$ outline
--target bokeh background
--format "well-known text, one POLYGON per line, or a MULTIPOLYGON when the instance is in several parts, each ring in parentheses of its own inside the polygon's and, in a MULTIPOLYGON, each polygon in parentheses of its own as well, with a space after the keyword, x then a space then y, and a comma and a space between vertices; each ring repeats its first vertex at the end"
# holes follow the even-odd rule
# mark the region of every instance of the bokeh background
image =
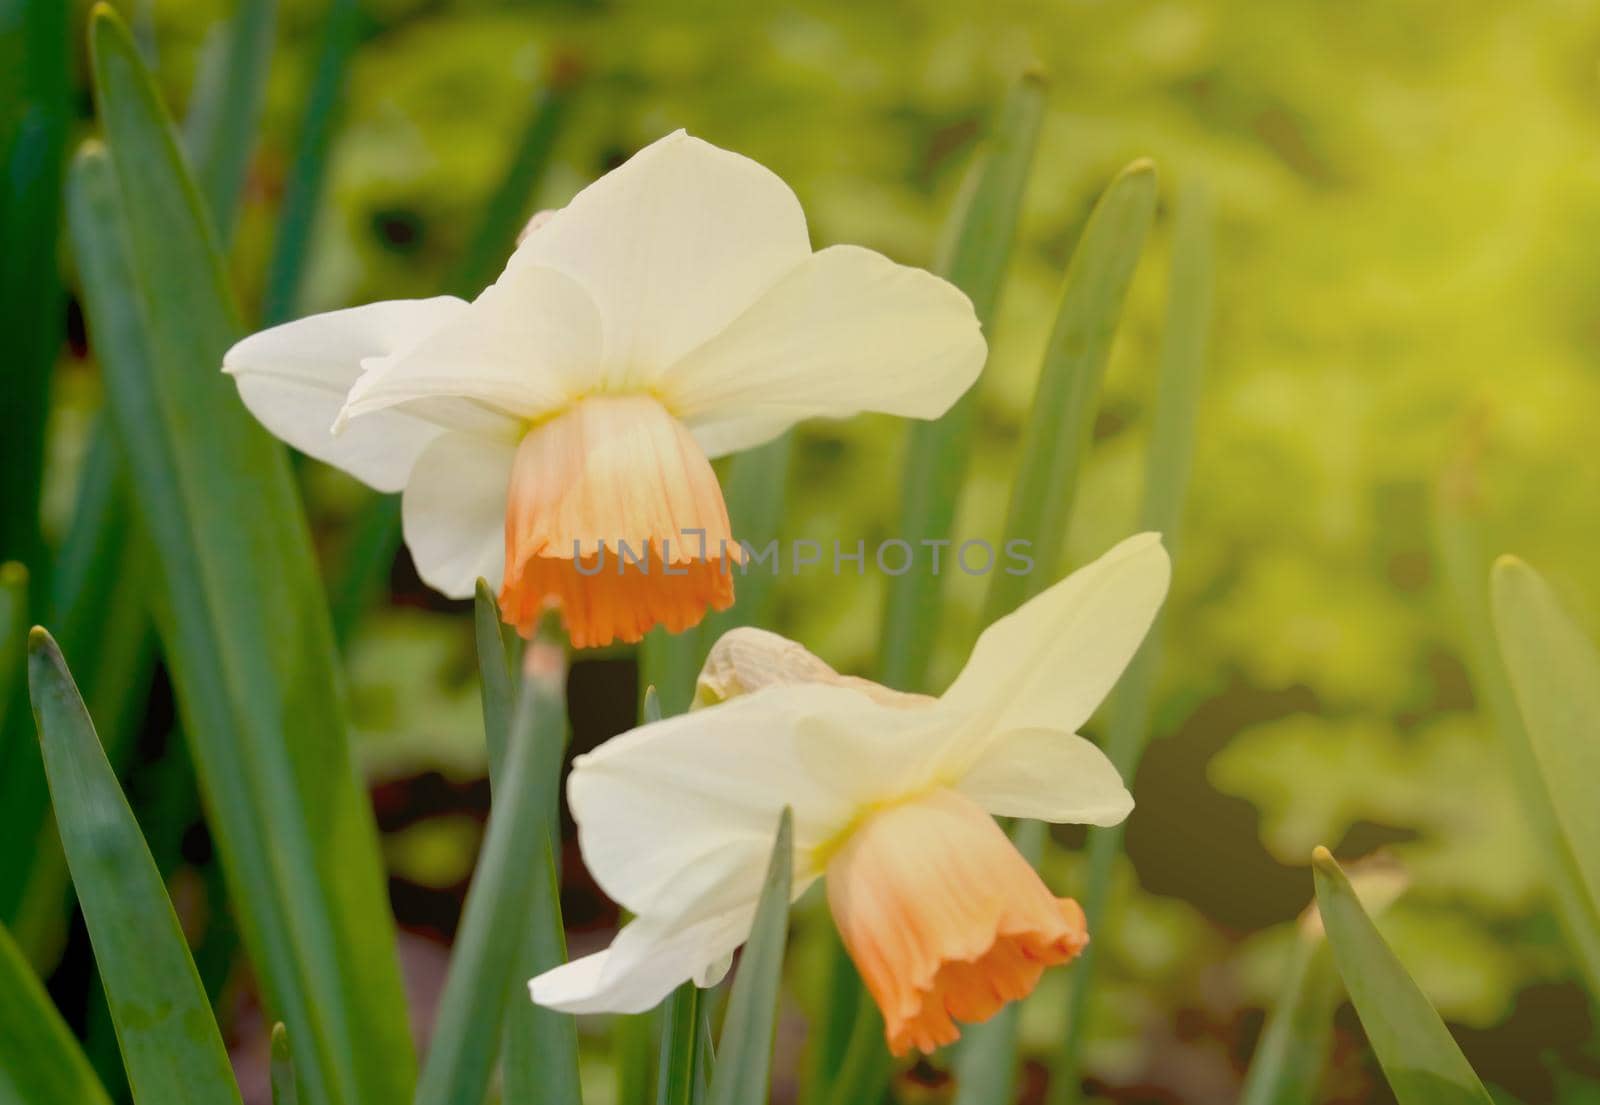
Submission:
MULTIPOLYGON (((1162 174, 1163 210, 1118 335, 1069 545, 1076 564, 1134 528, 1165 290, 1170 203, 1178 181, 1204 177, 1216 199, 1216 320, 1152 742, 1138 772, 1113 925, 1096 933, 1102 968, 1087 1056, 1092 1085, 1112 1101, 1231 1102, 1280 973, 1294 918, 1310 899, 1309 849, 1325 841, 1347 860, 1385 849, 1409 869, 1412 888, 1386 915, 1383 929, 1495 1091, 1522 1102, 1594 1101, 1600 1063, 1590 1011, 1546 907, 1496 735, 1472 692, 1460 598, 1444 571, 1440 511, 1479 530, 1486 552, 1517 551, 1550 576, 1588 629, 1600 628, 1600 267, 1600 5, 1584 2, 1061 2, 513 3, 508 0, 363 0, 299 313, 445 289, 538 97, 559 85, 566 103, 549 166, 527 208, 553 207, 643 144, 678 126, 764 162, 798 191, 817 244, 861 242, 908 264, 931 265, 975 142, 1018 73, 1039 66, 1051 79, 1050 103, 981 393, 980 443, 956 533, 998 542, 1023 420, 1066 261, 1095 197, 1124 163, 1148 155, 1162 174)), ((347 641, 346 674, 362 758, 373 788, 419 1023, 438 984, 488 804, 469 618, 419 585, 403 551, 347 641)), ((247 1064, 265 1036, 235 943, 160 667, 155 668, 129 784, 247 1064)), ((801 428, 781 532, 824 542, 893 537, 904 425, 868 418, 801 428)), ((324 0, 282 0, 261 143, 253 159, 231 266, 247 315, 256 312, 327 10, 324 0)), ((884 579, 870 572, 782 578, 776 626, 847 671, 871 671, 884 579)), ((74 303, 56 381, 44 495, 46 538, 62 537, 101 388, 74 303)), ((222 0, 124 0, 118 4, 157 55, 167 102, 184 106, 229 5, 222 0)), ((575 748, 588 748, 632 723, 639 687, 631 653, 581 655, 571 675, 575 748)), ((361 535, 367 495, 346 477, 309 461, 299 469, 330 580, 361 535)), ((91 997, 87 940, 77 927, 54 934, 52 991, 103 1055, 115 1056, 109 1025, 91 997)), ((575 953, 603 945, 618 919, 584 874, 568 827, 564 900, 575 953)), ((795 997, 779 1060, 796 1066, 819 967, 819 914, 802 912, 789 965, 795 997)), ((1347 1009, 1325 1091, 1330 1102, 1386 1099, 1347 1009)), ((936 664, 940 681, 957 668, 975 630, 982 583, 956 574, 936 664)), ((1024 1036, 1039 1053, 1063 1036, 1064 978, 1056 971, 1024 1014, 1024 1036)), ((937 1061, 899 1079, 904 1101, 940 1100, 937 1061)), ((1071 894, 1078 837, 1061 831, 1050 879, 1071 894)), ((595 1036, 589 1101, 613 1092, 595 1036)), ((78 109, 87 134, 90 105, 80 57, 78 109)))

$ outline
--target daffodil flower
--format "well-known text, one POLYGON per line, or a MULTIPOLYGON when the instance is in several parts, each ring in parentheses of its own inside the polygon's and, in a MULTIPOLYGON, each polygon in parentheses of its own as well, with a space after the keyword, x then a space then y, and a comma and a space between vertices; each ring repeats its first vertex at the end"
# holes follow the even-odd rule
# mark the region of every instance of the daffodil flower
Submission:
POLYGON ((678 632, 732 601, 731 563, 739 556, 710 458, 768 441, 799 420, 874 411, 919 418, 939 417, 976 379, 987 350, 969 300, 946 281, 852 245, 812 251, 803 214, 794 193, 771 172, 750 160, 678 132, 661 139, 579 193, 566 208, 534 219, 500 278, 471 303, 450 297, 378 303, 306 318, 255 334, 230 349, 223 363, 255 417, 287 442, 385 492, 403 491, 403 533, 423 580, 450 597, 467 597, 480 575, 499 585, 503 617, 527 634, 545 607, 559 606, 575 646, 637 640, 656 623, 678 632))
POLYGON ((635 915, 608 949, 542 974, 529 983, 534 1002, 570 1012, 637 1012, 651 1007, 686 979, 710 983, 749 934, 775 826, 784 806, 793 809, 795 896, 825 877, 827 901, 841 938, 882 1012, 891 1051, 929 1050, 957 1039, 956 1021, 981 1021, 1033 989, 1045 967, 1071 960, 1088 941, 1083 912, 1073 901, 1054 896, 991 815, 1108 826, 1123 820, 1133 801, 1106 755, 1077 734, 1131 659, 1165 595, 1171 569, 1157 534, 1129 539, 986 629, 956 682, 939 698, 905 694, 841 675, 794 643, 758 630, 735 630, 720 640, 703 671, 695 710, 624 733, 576 761, 567 787, 586 865, 606 893, 635 915))

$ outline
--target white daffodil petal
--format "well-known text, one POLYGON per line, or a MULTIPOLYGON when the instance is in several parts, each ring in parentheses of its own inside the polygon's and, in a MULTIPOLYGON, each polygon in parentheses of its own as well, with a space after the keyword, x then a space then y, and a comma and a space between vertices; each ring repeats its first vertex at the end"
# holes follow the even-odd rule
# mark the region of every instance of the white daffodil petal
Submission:
POLYGON ((529 982, 530 997, 538 1005, 570 1013, 637 1013, 649 1010, 685 981, 708 975, 748 938, 756 906, 752 904, 692 923, 641 917, 624 926, 610 948, 545 972, 529 982))
POLYGON ((986 343, 969 299, 953 285, 925 271, 896 264, 878 253, 856 246, 836 246, 818 252, 788 274, 715 337, 666 371, 659 385, 667 403, 687 423, 709 456, 757 445, 797 421, 811 417, 849 417, 864 410, 927 419, 940 417, 976 380, 986 357, 986 343))
POLYGON ((776 281, 811 254, 804 216, 794 193, 776 175, 754 161, 678 132, 660 139, 588 187, 525 239, 511 260, 510 269, 531 265, 561 270, 583 284, 598 306, 605 326, 605 357, 613 388, 628 379, 648 384, 656 373, 717 333, 776 281))
POLYGON ((600 317, 590 296, 572 279, 548 268, 526 267, 507 272, 453 319, 414 346, 382 362, 372 364, 352 390, 343 413, 345 433, 373 412, 421 400, 452 398, 473 400, 515 418, 534 419, 556 410, 595 385, 601 351, 600 317))
POLYGON ((420 576, 429 586, 452 598, 470 598, 480 576, 497 587, 504 570, 504 526, 507 490, 516 450, 516 440, 453 432, 438 439, 420 457, 405 488, 402 504, 403 534, 420 576))
MULTIPOLYGON (((1170 561, 1157 533, 1145 533, 1126 540, 988 627, 981 635, 968 662, 940 702, 956 711, 981 719, 985 731, 995 733, 1034 728, 1072 734, 1089 718, 1126 668, 1153 621, 1170 582, 1170 561)), ((964 750, 975 755, 982 752, 975 744, 964 750)))
POLYGON ((450 296, 432 299, 382 302, 311 316, 267 329, 237 342, 224 356, 223 370, 234 376, 244 404, 267 429, 302 452, 340 468, 382 492, 399 491, 421 451, 452 424, 445 410, 396 411, 341 436, 331 433, 338 414, 361 374, 363 360, 390 356, 420 342, 467 311, 467 303, 450 296))
POLYGON ((704 917, 757 897, 783 807, 792 808, 796 848, 795 884, 805 883, 810 855, 847 825, 857 809, 850 796, 818 776, 816 760, 803 746, 815 717, 833 715, 877 716, 871 700, 845 687, 779 686, 635 729, 576 759, 566 789, 587 868, 608 896, 638 915, 704 917))
POLYGON ((993 815, 1031 818, 1050 822, 1106 826, 1120 823, 1133 809, 1133 800, 1106 754, 1085 738, 1053 729, 1025 729, 1004 733, 990 741, 982 757, 955 787, 993 815))

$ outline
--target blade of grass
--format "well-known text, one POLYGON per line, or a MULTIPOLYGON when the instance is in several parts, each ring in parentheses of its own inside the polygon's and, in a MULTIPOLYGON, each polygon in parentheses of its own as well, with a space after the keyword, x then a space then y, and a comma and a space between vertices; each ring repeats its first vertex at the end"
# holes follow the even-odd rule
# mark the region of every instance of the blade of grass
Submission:
MULTIPOLYGON (((1524 724, 1524 729, 1557 822, 1591 904, 1600 901, 1600 654, 1561 606, 1552 589, 1536 571, 1516 557, 1501 557, 1493 567, 1491 588, 1494 625, 1524 724)), ((1587 922, 1591 930, 1600 933, 1600 913, 1591 912, 1587 922)))
MULTIPOLYGON (((1181 187, 1175 213, 1171 272, 1139 530, 1161 532, 1169 554, 1176 558, 1192 459, 1196 417, 1207 358, 1213 307, 1213 210, 1208 188, 1196 180, 1181 187)), ((1159 618, 1119 683, 1113 699, 1105 752, 1130 785, 1148 737, 1154 690, 1159 667, 1163 621, 1159 618)), ((1092 942, 1074 966, 1069 983, 1068 1036, 1054 1058, 1049 1097, 1050 1105, 1065 1105, 1078 1095, 1080 1062, 1098 953, 1092 942)), ((1121 851, 1124 827, 1090 829, 1088 836, 1088 868, 1080 899, 1092 934, 1104 924, 1114 862, 1121 851)))
POLYGON ((1125 167, 1096 203, 1068 266, 1054 326, 1044 353, 1009 502, 1005 538, 1029 541, 1038 570, 1024 574, 993 573, 988 591, 984 624, 994 622, 1056 579, 1082 464, 1089 451, 1100 390, 1123 305, 1155 213, 1157 195, 1155 167, 1146 159, 1125 167))
MULTIPOLYGON (((488 1088, 503 1027, 507 1000, 506 965, 517 960, 535 884, 552 882, 547 828, 556 797, 565 725, 562 690, 563 661, 557 648, 537 641, 530 649, 502 763, 493 784, 494 801, 480 857, 467 897, 438 1011, 429 1052, 418 1084, 416 1105, 445 1105, 482 1100, 488 1088), (529 863, 527 841, 543 842, 542 850, 545 864, 529 863)), ((484 666, 491 668, 498 662, 491 653, 484 666)))
POLYGON ((247 947, 262 979, 269 1010, 283 1018, 300 1047, 302 1089, 315 1105, 387 1102, 408 1098, 414 1068, 393 932, 370 809, 351 764, 331 638, 310 539, 282 448, 254 423, 216 366, 240 327, 215 243, 168 118, 124 26, 103 4, 90 20, 93 72, 110 154, 88 151, 75 165, 71 193, 74 232, 92 336, 103 359, 116 431, 128 454, 136 497, 158 551, 164 600, 157 611, 182 714, 247 947), (148 349, 113 340, 129 333, 149 335, 148 349))
MULTIPOLYGON (((544 866, 535 868, 528 906, 510 980, 501 1046, 503 1095, 507 1102, 538 1101, 552 1105, 581 1105, 575 1018, 533 1004, 527 997, 526 980, 567 960, 559 897, 559 874, 552 843, 559 832, 559 801, 551 795, 541 850, 535 856, 544 866)), ((509 783, 505 774, 507 740, 516 706, 511 662, 508 656, 496 596, 485 581, 478 580, 474 610, 482 701, 492 789, 497 793, 509 783)), ((552 777, 540 785, 559 787, 559 758, 552 777)))
POLYGON ((703 1052, 700 1032, 704 1019, 701 1008, 700 989, 693 981, 681 985, 668 1001, 664 1010, 656 1096, 657 1105, 693 1105, 700 1077, 699 1061, 703 1052))
POLYGON ((1327 850, 1319 846, 1313 857, 1317 901, 1339 972, 1399 1105, 1490 1105, 1491 1099, 1438 1015, 1390 949, 1363 908, 1343 871, 1327 850))
POLYGON ((0 560, 19 560, 34 569, 34 599, 41 598, 46 579, 39 513, 50 380, 63 333, 64 312, 57 258, 57 240, 66 133, 70 118, 69 29, 70 6, 58 0, 3 0, 0 7, 0 220, 0 321, 8 338, 5 358, 0 358, 0 394, 5 394, 6 431, 0 435, 0 560))
POLYGON ((536 97, 521 136, 515 144, 513 155, 497 187, 487 200, 481 219, 449 283, 448 292, 463 297, 473 297, 497 277, 515 246, 518 234, 530 216, 529 204, 546 175, 555 141, 570 109, 575 73, 570 67, 563 67, 548 86, 536 97))
POLYGON ((1296 935, 1275 1001, 1266 1021, 1240 1093, 1239 1105, 1316 1105, 1318 1088, 1332 1042, 1333 1018, 1341 991, 1329 948, 1319 934, 1301 929, 1296 935))
POLYGON ((36 628, 30 639, 29 674, 35 715, 60 834, 105 989, 134 1097, 141 1101, 219 1105, 240 1100, 231 1065, 198 974, 161 879, 56 644, 46 631, 36 628))
POLYGON ((323 26, 323 38, 297 138, 296 151, 278 218, 278 231, 269 265, 261 315, 264 326, 286 321, 298 313, 299 296, 325 180, 326 168, 350 59, 358 43, 361 27, 359 0, 330 0, 323 26))
POLYGON ((373 607, 384 592, 401 540, 401 496, 369 493, 357 514, 341 554, 331 571, 328 591, 331 619, 336 641, 342 649, 347 647, 362 616, 373 607))
POLYGON ((1596 920, 1600 903, 1585 886, 1574 851, 1561 827, 1505 666, 1502 662, 1485 581, 1490 575, 1489 561, 1483 550, 1471 489, 1473 475, 1468 460, 1459 460, 1445 476, 1435 502, 1434 543, 1461 625, 1464 654, 1476 696, 1485 709, 1501 743, 1526 827, 1540 861, 1550 901, 1577 964, 1588 981, 1591 996, 1600 995, 1600 924, 1596 920))
MULTIPOLYGON (((133 526, 122 459, 103 419, 93 428, 72 522, 54 564, 46 617, 66 651, 82 658, 75 673, 114 770, 124 771, 148 697, 156 657, 147 605, 156 571, 148 541, 133 526)), ((0 917, 11 917, 18 942, 32 955, 54 940, 63 927, 70 897, 64 862, 54 830, 48 827, 48 799, 37 742, 29 733, 26 740, 10 746, 15 755, 0 772, 0 839, 37 841, 37 847, 0 849, 0 917)))
POLYGON ((245 178, 257 136, 273 44, 276 19, 276 0, 239 0, 231 17, 223 23, 221 40, 204 57, 191 99, 191 108, 185 123, 185 144, 220 241, 225 245, 232 239, 245 178))
POLYGON ((6 927, 0 925, 0 1100, 10 1105, 110 1105, 109 1099, 68 1027, 6 927))
MULTIPOLYGON (((986 332, 992 328, 1045 105, 1047 82, 1041 73, 1029 71, 1016 85, 1003 109, 957 215, 950 250, 940 267, 945 276, 968 295, 986 332)), ((898 536, 916 549, 929 541, 947 540, 951 536, 957 500, 964 480, 976 424, 978 388, 975 384, 940 420, 913 423, 909 432, 898 536)), ((902 690, 922 690, 940 618, 940 577, 916 569, 890 579, 883 616, 880 655, 882 682, 902 690)))
POLYGON ((285 1025, 280 1022, 274 1025, 271 1036, 269 1076, 272 1105, 298 1105, 298 1093, 289 1038, 285 1025))
POLYGON ((0 731, 4 731, 6 719, 13 714, 13 701, 19 701, 25 663, 28 620, 28 570, 19 562, 0 563, 0 731))
POLYGON ((706 1098, 711 1105, 761 1105, 769 1100, 771 1067, 782 965, 787 936, 793 854, 791 813, 786 807, 779 822, 771 858, 749 940, 745 948, 733 984, 716 1063, 706 1098))

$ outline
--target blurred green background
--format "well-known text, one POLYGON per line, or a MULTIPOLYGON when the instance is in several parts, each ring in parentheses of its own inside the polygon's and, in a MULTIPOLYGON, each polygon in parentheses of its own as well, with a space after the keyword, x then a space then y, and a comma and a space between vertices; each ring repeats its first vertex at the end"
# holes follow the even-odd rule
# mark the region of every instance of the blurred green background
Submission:
MULTIPOLYGON (((1069 548, 1076 564, 1134 527, 1165 288, 1173 184, 1203 176, 1217 199, 1217 316, 1152 746, 1139 769, 1115 925, 1093 935, 1103 956, 1087 1064, 1094 1085, 1115 1101, 1231 1102, 1274 990, 1294 918, 1310 899, 1309 849, 1322 841, 1348 859, 1386 848, 1414 879, 1383 927, 1484 1078, 1510 1099, 1583 1101, 1575 1081, 1600 1077, 1589 1008, 1546 908, 1495 734, 1474 703, 1457 598, 1441 565, 1439 507, 1481 528, 1486 552, 1516 551, 1548 573, 1588 629, 1600 628, 1600 451, 1593 446, 1600 419, 1600 4, 1244 1, 1209 4, 1134 2, 535 4, 487 0, 363 0, 308 271, 295 314, 444 289, 540 93, 557 80, 570 88, 570 105, 529 211, 555 205, 643 144, 678 126, 766 163, 797 190, 817 245, 852 241, 929 266, 979 133, 1018 72, 1042 66, 1053 88, 981 394, 981 439, 956 530, 1000 543, 1010 474, 1062 271, 1095 196, 1128 160, 1155 158, 1165 203, 1116 344, 1069 548)), ((436 986, 487 805, 470 621, 420 586, 403 554, 347 647, 348 685, 384 835, 409 976, 420 995, 436 986)), ((904 425, 868 418, 801 428, 783 534, 826 542, 893 537, 904 425)), ((252 161, 231 265, 247 315, 260 303, 295 139, 328 8, 325 0, 282 0, 261 142, 252 161)), ((871 573, 783 578, 776 626, 844 669, 870 671, 884 579, 871 573)), ((175 839, 195 925, 204 926, 218 886, 192 802, 151 798, 184 791, 182 758, 159 673, 130 790, 171 821, 145 830, 175 839)), ((99 393, 73 305, 72 341, 56 377, 44 497, 46 538, 65 532, 99 393)), ((123 0, 118 4, 156 55, 167 101, 180 110, 230 8, 223 0, 123 0)), ((631 654, 580 656, 572 674, 575 744, 581 751, 631 723, 636 687, 631 654)), ((315 529, 330 565, 352 541, 366 496, 346 477, 308 461, 301 469, 315 529)), ((1346 1009, 1326 1099, 1381 1101, 1386 1093, 1346 1009)), ((575 953, 601 945, 617 918, 584 877, 568 839, 566 905, 575 953)), ((959 665, 976 626, 983 581, 957 575, 936 665, 939 684, 959 665)), ((1062 971, 1024 1013, 1024 1036, 1041 1051, 1063 1036, 1062 971)), ((53 991, 86 1019, 84 939, 61 933, 53 991)), ((241 1041, 260 1041, 247 973, 224 969, 241 1041)), ((906 1100, 939 1099, 941 1071, 924 1063, 901 1080, 906 1100)), ((815 964, 804 923, 790 970, 803 997, 815 964)), ((1076 863, 1063 851, 1052 884, 1072 894, 1076 863)), ((79 58, 78 112, 87 133, 90 107, 79 58)), ((792 1064, 802 1027, 779 1037, 792 1064)))

